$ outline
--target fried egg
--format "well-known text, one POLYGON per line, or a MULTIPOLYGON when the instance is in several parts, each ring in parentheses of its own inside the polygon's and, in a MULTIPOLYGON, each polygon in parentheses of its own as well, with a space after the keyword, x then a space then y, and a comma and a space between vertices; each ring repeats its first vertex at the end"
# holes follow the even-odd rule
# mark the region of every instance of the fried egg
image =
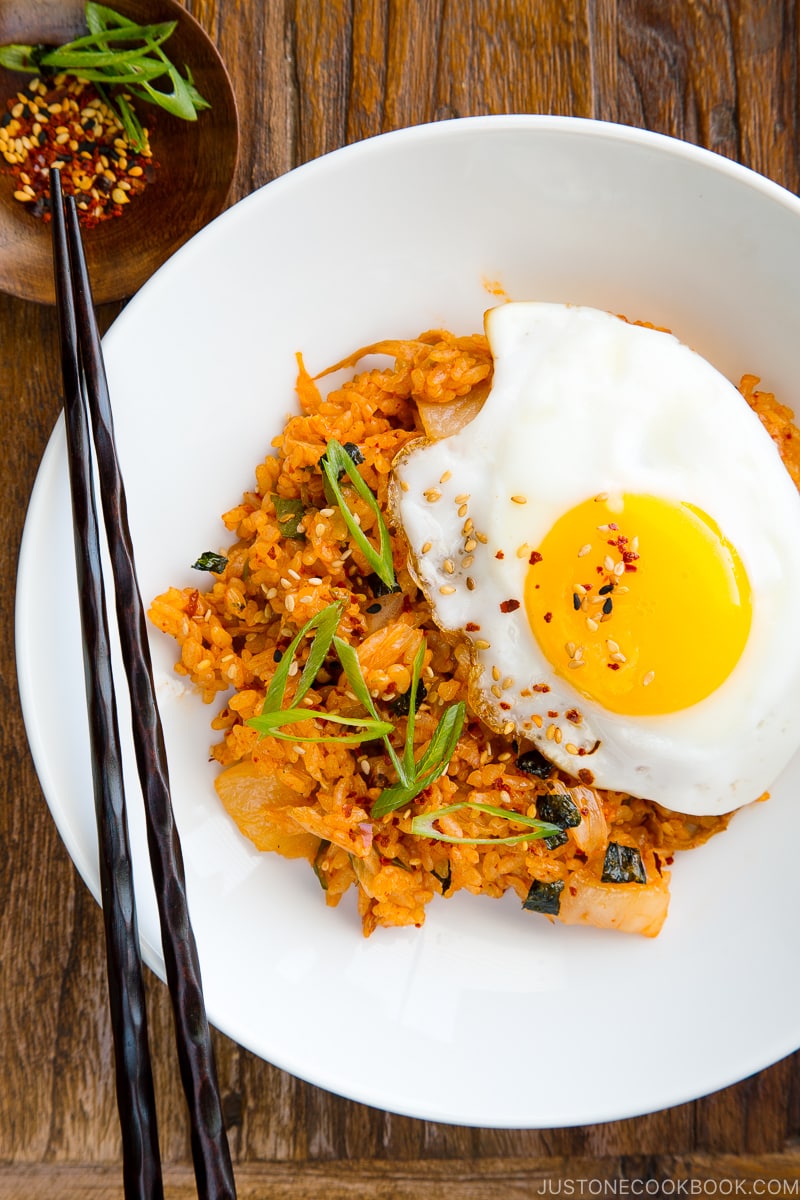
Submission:
POLYGON ((508 303, 488 312, 485 325, 495 363, 491 391, 476 418, 452 436, 408 446, 395 464, 394 508, 411 550, 411 566, 441 628, 465 635, 473 656, 470 705, 493 729, 536 745, 549 760, 576 778, 696 815, 725 813, 757 798, 771 785, 800 743, 800 641, 793 624, 800 591, 800 497, 762 424, 730 381, 674 336, 591 308, 547 303, 508 303))

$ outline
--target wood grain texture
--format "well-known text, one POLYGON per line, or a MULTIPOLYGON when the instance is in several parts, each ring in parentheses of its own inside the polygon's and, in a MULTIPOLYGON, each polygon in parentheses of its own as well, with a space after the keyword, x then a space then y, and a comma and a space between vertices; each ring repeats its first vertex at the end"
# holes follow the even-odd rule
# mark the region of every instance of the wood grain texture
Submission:
MULTIPOLYGON (((327 0, 187 0, 186 6, 213 36, 230 70, 242 120, 242 143, 232 201, 301 163, 351 141, 412 123, 483 113, 554 112, 619 121, 688 139, 743 162, 793 190, 800 186, 798 127, 798 11, 788 0, 327 0)), ((743 1180, 752 1195, 757 1180, 796 1181, 800 1175, 800 1054, 713 1096, 634 1120, 559 1130, 485 1130, 414 1121, 341 1099, 285 1074, 216 1034, 217 1065, 241 1196, 288 1200, 425 1197, 436 1200, 507 1200, 534 1195, 557 1180, 743 1180)), ((0 635, 3 759, 0 880, 0 1200, 121 1196, 100 911, 74 871, 46 810, 28 752, 16 694, 11 589, 6 589, 0 635)), ((5 438, 0 505, 6 573, 13 578, 25 507, 41 453, 60 409, 55 318, 51 311, 0 295, 0 401, 5 438)), ((149 1015, 167 1195, 175 1200, 193 1195, 188 1132, 173 1048, 170 1006, 164 985, 148 976, 149 1015)), ((669 1048, 669 1029, 654 1030, 654 1071, 669 1048)))

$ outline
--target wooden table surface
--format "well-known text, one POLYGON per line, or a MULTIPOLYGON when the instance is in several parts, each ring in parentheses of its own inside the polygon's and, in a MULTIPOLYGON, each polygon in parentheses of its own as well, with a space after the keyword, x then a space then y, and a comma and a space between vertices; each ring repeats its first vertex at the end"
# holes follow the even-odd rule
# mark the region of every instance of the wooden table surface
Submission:
MULTIPOLYGON (((232 201, 307 160, 368 135, 426 121, 485 113, 556 113, 618 121, 684 138, 744 163, 795 192, 800 184, 799 95, 800 15, 790 0, 189 0, 186 5, 214 37, 231 71, 242 120, 242 146, 232 201)), ((633 1120, 573 1129, 510 1131, 454 1127, 388 1115, 298 1081, 218 1035, 215 1045, 240 1196, 295 1200, 407 1200, 503 1200, 557 1192, 567 1195, 800 1195, 800 1054, 731 1088, 689 1104, 633 1120)), ((100 912, 70 863, 45 806, 30 758, 15 688, 12 585, 2 600, 2 855, 0 859, 0 1200, 122 1196, 100 912)), ((24 515, 38 463, 61 404, 54 311, 0 296, 3 455, 0 515, 6 578, 13 581, 24 515)), ((162 1140, 170 1198, 195 1196, 182 1097, 174 1064, 167 989, 152 976, 148 982, 162 1140)), ((653 1029, 653 1070, 669 1048, 669 1030, 653 1029)), ((107 325, 118 311, 111 307, 100 314, 107 325)))

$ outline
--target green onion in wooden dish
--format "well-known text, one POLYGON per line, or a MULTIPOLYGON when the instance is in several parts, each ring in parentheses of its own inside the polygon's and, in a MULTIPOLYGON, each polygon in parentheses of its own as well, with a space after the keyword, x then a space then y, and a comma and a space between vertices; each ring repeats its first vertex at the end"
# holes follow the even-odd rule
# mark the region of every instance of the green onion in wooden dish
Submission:
POLYGON ((88 34, 58 46, 13 44, 0 47, 0 65, 12 70, 48 76, 65 75, 93 82, 104 99, 116 112, 132 147, 139 150, 144 142, 144 130, 131 102, 131 97, 157 106, 182 120, 195 121, 199 112, 210 106, 194 85, 190 68, 184 65, 184 75, 167 56, 164 46, 175 30, 177 21, 140 25, 109 7, 89 0, 84 8, 88 34))

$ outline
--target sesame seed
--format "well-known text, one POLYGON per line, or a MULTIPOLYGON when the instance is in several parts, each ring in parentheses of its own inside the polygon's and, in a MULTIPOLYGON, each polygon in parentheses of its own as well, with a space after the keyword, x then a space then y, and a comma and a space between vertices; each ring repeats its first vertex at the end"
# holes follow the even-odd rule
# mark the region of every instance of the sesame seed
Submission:
POLYGON ((605 502, 608 498, 608 492, 602 492, 597 494, 594 498, 596 502, 605 502))
POLYGON ((518 505, 523 505, 527 503, 527 497, 520 495, 514 495, 510 498, 512 502, 518 505))
POLYGON ((450 595, 456 593, 456 588, 450 585, 442 585, 439 589, 440 594, 445 595, 450 595))
POLYGON ((571 743, 566 743, 565 748, 566 752, 572 755, 578 755, 578 748, 575 744, 571 743))
POLYGON ((452 472, 448 469, 440 476, 439 483, 443 484, 449 480, 452 476, 452 472))
POLYGON ((488 536, 484 534, 479 532, 475 532, 475 536, 478 542, 484 545, 488 543, 488 536))
POLYGON ((467 569, 473 565, 474 559, 474 555, 466 555, 462 560, 461 564, 462 568, 467 569))
POLYGON ((560 744, 563 736, 562 731, 558 726, 555 730, 554 739, 558 745, 560 744))
POLYGON ((491 643, 484 639, 474 639, 474 645, 477 649, 486 650, 491 647, 491 643))
POLYGON ((590 553, 592 549, 592 545, 587 543, 580 548, 578 552, 578 557, 584 557, 590 553))
POLYGON ((326 526, 322 521, 316 524, 314 532, 316 537, 322 537, 326 530, 326 526))
POLYGON ((297 571, 291 568, 287 570, 287 575, 296 581, 300 581, 301 577, 297 571))
POLYGON ((503 690, 507 690, 513 686, 514 682, 513 677, 508 676, 502 681, 502 685, 503 690))
POLYGON ((603 563, 604 569, 609 572, 613 572, 615 565, 613 559, 607 554, 604 558, 603 563))
POLYGON ((470 498, 470 493, 461 493, 454 498, 454 502, 458 505, 461 505, 467 502, 470 498))
POLYGON ((655 672, 651 670, 644 677, 642 681, 643 686, 649 686, 653 681, 655 676, 655 672))
POLYGON ((335 509, 331 507, 320 509, 320 515, 324 517, 329 517, 334 515, 335 509))
POLYGON ((543 718, 538 714, 532 714, 532 720, 537 728, 541 729, 543 724, 543 718))
POLYGON ((459 507, 458 512, 458 516, 461 518, 466 517, 468 511, 468 507, 466 502, 459 507))
POLYGON ((407 493, 409 490, 409 483, 405 480, 400 480, 400 487, 402 491, 407 493))
POLYGON ((432 546, 432 541, 426 541, 423 545, 421 549, 421 554, 427 554, 431 550, 432 546))
POLYGON ((510 736, 514 731, 514 723, 510 721, 505 724, 503 728, 503 732, 505 736, 510 736))
POLYGON ((465 542, 464 547, 465 552, 470 553, 476 549, 477 543, 475 539, 471 538, 465 542))
POLYGON ((474 528, 474 523, 472 518, 468 518, 465 522, 462 528, 462 534, 467 535, 471 534, 474 528))
POLYGON ((516 552, 516 557, 521 559, 526 557, 529 555, 531 548, 528 543, 522 543, 518 548, 516 552))
POLYGON ((555 739, 556 727, 554 724, 550 724, 547 728, 546 732, 546 736, 547 740, 552 741, 555 739))
POLYGON ((618 577, 624 574, 625 568, 625 563, 621 561, 614 566, 614 574, 618 577))
POLYGON ((285 607, 287 612, 293 612, 295 607, 295 599, 293 595, 290 594, 285 597, 285 607))
POLYGON ((618 663, 623 664, 627 662, 626 656, 621 652, 616 652, 611 655, 612 660, 618 663))
POLYGON ((576 669, 582 667, 584 664, 584 660, 577 658, 572 658, 567 664, 570 669, 576 669))
POLYGON ((451 559, 445 559, 443 563, 443 568, 445 572, 449 574, 453 574, 455 570, 455 565, 451 559))
POLYGON ((475 588, 475 580, 471 577, 468 576, 466 579, 466 585, 468 590, 473 591, 475 588))
POLYGON ((606 646, 611 654, 618 653, 620 648, 618 643, 611 639, 606 639, 606 646))
POLYGON ((496 683, 491 688, 491 692, 495 697, 499 699, 503 696, 500 688, 496 683))
POLYGON ((431 488, 426 490, 423 494, 425 498, 429 503, 433 503, 437 501, 441 498, 441 494, 436 488, 431 488))
POLYGON ((587 616, 586 621, 586 625, 588 629, 592 632, 596 632, 599 627, 598 623, 592 618, 587 616))
POLYGON ((576 650, 576 644, 572 641, 568 641, 565 645, 565 649, 567 654, 569 658, 573 658, 575 654, 576 650))
POLYGON ((492 670, 492 677, 494 681, 499 681, 500 677, 500 672, 499 668, 495 665, 493 665, 492 670))

